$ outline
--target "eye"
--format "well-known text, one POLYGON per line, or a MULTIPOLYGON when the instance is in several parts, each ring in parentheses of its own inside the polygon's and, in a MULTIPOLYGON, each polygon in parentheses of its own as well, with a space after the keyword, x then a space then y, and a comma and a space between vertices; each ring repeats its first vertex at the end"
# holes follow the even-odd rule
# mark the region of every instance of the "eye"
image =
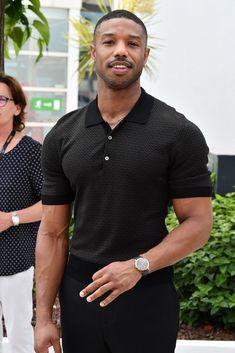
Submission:
POLYGON ((138 45, 138 43, 134 42, 130 41, 132 42, 129 42, 129 46, 133 47, 137 47, 138 45))
POLYGON ((109 45, 113 44, 113 40, 110 39, 108 40, 103 41, 104 46, 105 45, 109 45))

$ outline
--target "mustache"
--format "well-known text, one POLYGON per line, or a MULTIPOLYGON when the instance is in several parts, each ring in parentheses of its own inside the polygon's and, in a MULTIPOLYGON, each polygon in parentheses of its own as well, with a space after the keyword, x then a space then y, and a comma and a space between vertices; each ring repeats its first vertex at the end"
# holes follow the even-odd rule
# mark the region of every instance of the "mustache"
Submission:
POLYGON ((133 66, 133 65, 130 61, 125 58, 127 57, 118 57, 108 63, 108 67, 110 68, 114 66, 115 65, 121 65, 119 64, 127 66, 128 68, 132 68, 133 66))

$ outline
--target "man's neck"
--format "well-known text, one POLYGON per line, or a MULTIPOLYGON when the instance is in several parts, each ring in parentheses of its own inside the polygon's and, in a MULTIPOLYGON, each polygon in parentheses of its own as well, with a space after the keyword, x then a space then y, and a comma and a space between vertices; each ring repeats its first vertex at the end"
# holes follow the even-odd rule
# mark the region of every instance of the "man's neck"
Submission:
POLYGON ((123 118, 129 113, 134 106, 138 100, 141 94, 141 89, 139 84, 125 89, 119 90, 115 90, 105 87, 99 87, 98 83, 98 106, 103 119, 109 123, 114 123, 121 120, 123 118))

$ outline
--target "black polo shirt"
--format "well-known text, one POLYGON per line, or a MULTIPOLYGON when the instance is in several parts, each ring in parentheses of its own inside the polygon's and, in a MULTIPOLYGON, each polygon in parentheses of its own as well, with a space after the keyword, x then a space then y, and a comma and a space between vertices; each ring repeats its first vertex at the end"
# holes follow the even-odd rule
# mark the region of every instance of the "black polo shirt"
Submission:
POLYGON ((74 202, 75 229, 70 252, 79 259, 99 264, 106 264, 113 261, 128 259, 146 251, 161 242, 167 233, 165 218, 169 201, 174 198, 185 198, 211 195, 211 186, 207 163, 208 148, 201 132, 195 125, 174 109, 149 95, 143 89, 141 97, 125 119, 112 131, 109 126, 102 118, 95 100, 85 107, 63 116, 46 137, 43 148, 43 156, 42 160, 44 177, 42 200, 44 204, 51 205, 64 204, 74 202))

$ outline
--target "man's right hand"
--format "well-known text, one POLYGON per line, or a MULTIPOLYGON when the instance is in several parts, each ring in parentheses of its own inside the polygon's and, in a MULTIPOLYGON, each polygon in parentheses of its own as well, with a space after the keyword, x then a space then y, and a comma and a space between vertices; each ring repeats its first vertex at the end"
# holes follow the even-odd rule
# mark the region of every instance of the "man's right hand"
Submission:
POLYGON ((40 324, 36 324, 35 329, 35 334, 34 332, 35 338, 35 352, 38 353, 48 353, 49 351, 49 347, 53 345, 54 351, 56 353, 62 353, 60 342, 60 337, 59 330, 53 322, 50 322, 44 325, 40 324))

